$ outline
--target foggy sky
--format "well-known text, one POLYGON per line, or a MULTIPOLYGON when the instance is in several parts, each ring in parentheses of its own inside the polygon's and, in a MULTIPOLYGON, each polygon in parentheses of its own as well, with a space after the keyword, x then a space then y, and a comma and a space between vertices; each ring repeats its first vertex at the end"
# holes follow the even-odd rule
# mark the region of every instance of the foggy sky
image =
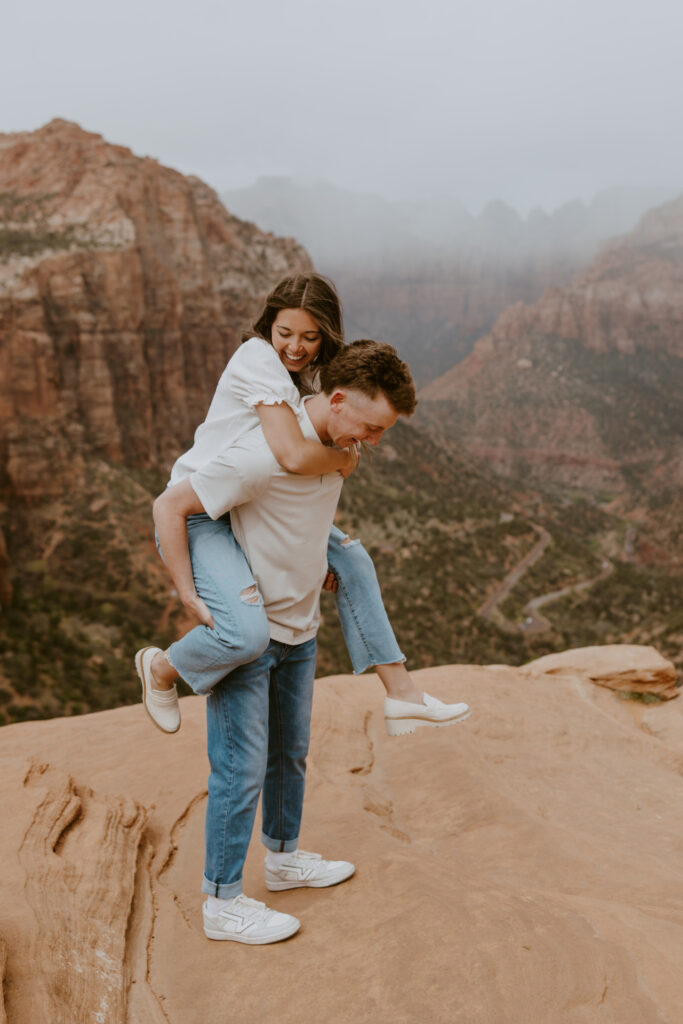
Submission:
POLYGON ((2 13, 3 53, 0 71, 0 131, 32 130, 58 115, 204 180, 219 190, 246 186, 262 175, 287 175, 307 181, 323 178, 341 186, 394 198, 420 198, 438 194, 459 197, 474 213, 491 198, 502 198, 523 211, 536 204, 551 209, 572 197, 588 199, 599 189, 613 185, 683 187, 683 134, 681 130, 683 5, 676 0, 494 0, 336 0, 268 0, 238 3, 233 0, 122 0, 106 6, 90 0, 5 0, 2 13))

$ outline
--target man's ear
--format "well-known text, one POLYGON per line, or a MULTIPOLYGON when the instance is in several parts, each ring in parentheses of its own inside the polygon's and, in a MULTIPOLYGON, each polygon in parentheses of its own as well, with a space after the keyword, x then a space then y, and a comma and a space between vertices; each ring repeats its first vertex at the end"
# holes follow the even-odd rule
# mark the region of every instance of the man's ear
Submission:
POLYGON ((346 393, 341 389, 335 389, 329 399, 330 406, 339 408, 346 400, 346 393))

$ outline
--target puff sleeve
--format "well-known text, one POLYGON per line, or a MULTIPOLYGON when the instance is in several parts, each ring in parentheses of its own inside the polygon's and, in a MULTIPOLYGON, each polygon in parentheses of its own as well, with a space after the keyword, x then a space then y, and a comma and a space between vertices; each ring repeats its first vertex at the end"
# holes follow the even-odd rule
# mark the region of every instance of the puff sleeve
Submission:
POLYGON ((296 410, 300 402, 300 395, 290 376, 273 347, 267 342, 259 338, 253 338, 242 344, 233 356, 228 366, 230 378, 229 387, 234 397, 251 408, 258 404, 272 405, 286 403, 296 410))

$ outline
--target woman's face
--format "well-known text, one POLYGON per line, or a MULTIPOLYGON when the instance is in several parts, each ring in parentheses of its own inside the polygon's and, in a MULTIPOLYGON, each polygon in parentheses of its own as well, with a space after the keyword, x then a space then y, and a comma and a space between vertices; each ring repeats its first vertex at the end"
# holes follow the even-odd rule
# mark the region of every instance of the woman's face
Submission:
POLYGON ((271 334, 272 344, 287 370, 293 372, 300 372, 317 356, 322 343, 322 336, 318 323, 309 313, 302 309, 286 309, 280 311, 273 323, 271 334))

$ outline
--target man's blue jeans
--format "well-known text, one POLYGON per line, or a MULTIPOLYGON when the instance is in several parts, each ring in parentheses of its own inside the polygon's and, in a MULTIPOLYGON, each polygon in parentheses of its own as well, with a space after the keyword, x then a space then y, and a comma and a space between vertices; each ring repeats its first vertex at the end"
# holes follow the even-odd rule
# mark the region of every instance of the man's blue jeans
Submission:
POLYGON ((316 657, 316 638, 296 646, 290 646, 271 640, 265 651, 257 660, 235 669, 207 697, 207 734, 210 765, 206 822, 206 857, 202 892, 222 898, 230 898, 242 893, 242 871, 252 832, 259 796, 262 790, 262 841, 267 848, 276 851, 289 851, 297 848, 302 813, 316 657))

